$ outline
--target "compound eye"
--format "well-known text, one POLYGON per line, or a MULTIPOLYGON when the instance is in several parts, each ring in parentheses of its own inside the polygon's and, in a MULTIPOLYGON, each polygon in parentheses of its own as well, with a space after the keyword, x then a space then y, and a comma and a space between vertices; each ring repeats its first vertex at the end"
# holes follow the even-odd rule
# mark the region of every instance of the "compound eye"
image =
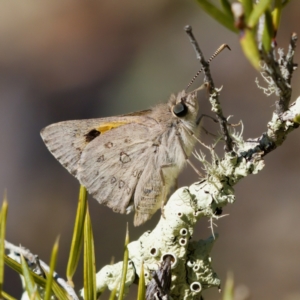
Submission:
POLYGON ((187 114, 188 110, 187 106, 182 102, 180 102, 174 106, 173 109, 173 113, 178 117, 183 117, 187 114))

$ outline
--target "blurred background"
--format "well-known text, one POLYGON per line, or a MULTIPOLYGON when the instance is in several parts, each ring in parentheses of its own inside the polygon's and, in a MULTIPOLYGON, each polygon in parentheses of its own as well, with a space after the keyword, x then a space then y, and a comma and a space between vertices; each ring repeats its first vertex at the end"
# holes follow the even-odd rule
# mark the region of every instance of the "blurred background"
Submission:
MULTIPOLYGON (((65 120, 104 117, 145 109, 157 103, 166 101, 171 93, 183 90, 199 68, 194 52, 183 29, 188 23, 192 26, 201 48, 207 58, 223 43, 228 43, 233 51, 225 51, 212 62, 211 69, 217 87, 223 86, 221 98, 225 116, 233 115, 232 122, 244 121, 244 138, 260 136, 265 130, 274 108, 275 97, 266 97, 256 86, 254 81, 257 76, 263 86, 262 78, 251 66, 242 54, 237 37, 207 16, 194 1, 163 0, 157 1, 60 1, 56 0, 39 2, 28 0, 24 2, 1 2, 0 16, 0 191, 7 189, 9 204, 7 239, 14 244, 27 247, 44 261, 48 262, 54 241, 60 234, 60 246, 57 270, 64 278, 76 211, 79 183, 50 154, 41 140, 39 133, 42 128, 52 123, 65 120)), ((252 299, 276 299, 293 300, 300 299, 300 217, 300 129, 292 133, 284 144, 265 158, 266 166, 260 174, 243 179, 236 187, 236 202, 223 210, 230 215, 219 220, 217 231, 220 235, 212 253, 214 268, 224 283, 228 271, 233 271, 236 285, 248 287, 252 299)), ((110 262, 112 256, 118 261, 122 260, 126 222, 129 222, 131 240, 137 239, 144 231, 153 229, 161 214, 156 214, 151 221, 136 229, 133 225, 133 215, 125 216, 114 213, 90 197, 90 206, 96 249, 97 270, 110 262)), ((279 47, 287 49, 291 32, 300 32, 299 13, 300 1, 291 1, 284 12, 277 40, 279 47)), ((18 275, 7 269, 4 289, 19 299, 21 291, 18 275)), ((192 168, 186 167, 179 179, 179 186, 190 185, 198 179, 192 168)), ((207 238, 211 233, 206 219, 198 224, 193 239, 207 238)), ((203 92, 198 94, 203 113, 211 114, 207 94, 203 92)), ((296 72, 293 79, 293 101, 300 95, 300 74, 296 72)), ((221 299, 216 288, 203 293, 206 299, 221 299)), ((82 288, 81 267, 75 277, 76 289, 82 288)), ((205 119, 205 128, 217 133, 218 127, 205 119)), ((135 287, 129 294, 128 299, 135 299, 135 287)), ((203 83, 201 75, 194 86, 203 83)), ((211 142, 211 138, 203 137, 205 142, 211 142)), ((299 61, 300 57, 298 52, 294 61, 299 61)))

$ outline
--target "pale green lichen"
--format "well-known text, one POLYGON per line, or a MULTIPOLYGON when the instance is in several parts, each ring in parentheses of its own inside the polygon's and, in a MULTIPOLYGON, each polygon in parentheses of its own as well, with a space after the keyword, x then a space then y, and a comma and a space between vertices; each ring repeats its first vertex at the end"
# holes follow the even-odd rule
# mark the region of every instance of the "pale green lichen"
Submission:
POLYGON ((219 287, 221 282, 217 277, 216 272, 215 274, 210 266, 212 261, 210 255, 213 245, 216 240, 212 237, 205 240, 201 240, 197 242, 195 241, 189 243, 188 252, 189 252, 188 256, 187 267, 188 277, 190 281, 194 283, 196 282, 200 283, 202 289, 206 289, 215 286, 219 287))
MULTIPOLYGON (((296 102, 285 115, 281 116, 274 114, 272 120, 268 125, 268 132, 263 134, 260 138, 244 141, 242 135, 242 129, 239 133, 233 128, 230 133, 233 141, 233 151, 226 153, 223 158, 219 158, 212 147, 210 150, 212 159, 209 163, 202 152, 194 154, 203 164, 206 176, 203 180, 188 187, 183 187, 177 190, 170 198, 165 207, 159 222, 153 231, 147 231, 137 241, 131 242, 128 246, 130 263, 132 263, 131 275, 129 283, 138 278, 142 262, 144 265, 146 286, 151 281, 153 272, 159 268, 164 256, 172 255, 172 283, 170 293, 171 299, 201 299, 202 291, 213 286, 220 287, 220 281, 213 269, 211 263, 210 253, 215 240, 215 235, 207 240, 191 241, 195 225, 200 218, 207 217, 211 220, 219 218, 218 213, 222 207, 235 201, 233 186, 241 179, 251 174, 255 174, 264 168, 264 156, 269 147, 274 147, 272 132, 275 140, 278 136, 278 131, 284 128, 283 135, 294 127, 293 119, 300 115, 300 97, 296 102)), ((120 278, 121 270, 117 264, 109 266, 114 278, 110 278, 114 283, 120 278)), ((104 287, 113 288, 116 286, 107 284, 108 277, 97 275, 97 285, 103 289, 104 287)), ((210 97, 216 105, 215 110, 219 109, 215 99, 218 95, 217 91, 210 97)))
MULTIPOLYGON (((203 290, 213 286, 219 287, 220 281, 216 274, 212 269, 210 256, 209 254, 215 241, 212 237, 204 241, 191 241, 195 224, 202 217, 214 217, 215 209, 233 201, 232 189, 220 190, 214 185, 205 180, 201 182, 194 184, 189 188, 185 187, 179 189, 173 194, 164 208, 164 213, 156 227, 153 231, 148 231, 141 236, 138 240, 128 244, 129 258, 135 269, 135 276, 138 277, 142 262, 144 265, 146 285, 152 278, 152 271, 157 270, 164 256, 168 254, 173 257, 171 295, 173 299, 198 299, 195 295, 200 295, 203 290), (188 268, 187 264, 192 262, 196 265, 192 268, 188 268)), ((102 290, 107 287, 110 289, 116 285, 108 284, 108 280, 115 282, 120 275, 121 270, 118 264, 104 267, 97 275, 97 287, 102 290), (110 278, 105 274, 108 267, 110 271, 110 278)))
POLYGON ((294 126, 294 123, 300 124, 300 98, 299 96, 296 100, 289 108, 281 117, 282 120, 287 122, 285 123, 287 127, 291 127, 294 126))
MULTIPOLYGON (((96 281, 97 295, 99 296, 107 287, 110 291, 111 290, 117 289, 117 292, 120 288, 120 284, 122 272, 123 262, 119 262, 113 265, 107 265, 100 270, 97 274, 96 277, 96 281)), ((126 276, 125 287, 125 294, 127 294, 129 288, 134 281, 136 275, 135 274, 135 269, 131 261, 128 262, 128 267, 126 276)), ((81 295, 83 298, 83 288, 81 291, 81 295)))
POLYGON ((210 95, 209 100, 212 106, 211 111, 217 114, 219 114, 222 109, 220 103, 218 99, 221 89, 222 91, 222 86, 221 88, 215 88, 213 92, 210 95))

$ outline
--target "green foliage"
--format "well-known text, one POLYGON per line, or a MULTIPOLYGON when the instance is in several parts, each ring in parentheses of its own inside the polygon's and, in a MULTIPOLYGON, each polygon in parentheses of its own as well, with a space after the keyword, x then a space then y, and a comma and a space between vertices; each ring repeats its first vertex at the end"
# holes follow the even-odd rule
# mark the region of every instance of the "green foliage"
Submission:
POLYGON ((246 20, 248 20, 253 9, 253 1, 251 0, 242 0, 240 1, 243 7, 245 15, 246 20))
POLYGON ((227 278, 225 284, 222 300, 233 300, 234 298, 234 281, 233 276, 231 272, 230 271, 227 275, 227 278))
MULTIPOLYGON (((6 265, 18 273, 23 276, 26 290, 28 294, 31 299, 41 299, 41 296, 38 290, 42 290, 46 289, 45 295, 43 299, 50 299, 48 295, 52 295, 52 291, 57 299, 64 300, 70 300, 66 292, 53 278, 53 273, 55 268, 57 256, 58 248, 58 238, 54 245, 51 257, 49 274, 47 280, 30 270, 26 261, 21 254, 21 264, 16 261, 5 254, 3 248, 3 252, 0 255, 0 261, 2 260, 6 265)), ((0 230, 1 240, 4 246, 5 229, 8 204, 5 196, 2 207, 0 215, 0 230)), ((14 298, 2 291, 2 295, 1 299, 4 298, 9 300, 14 298)), ((3 274, 2 277, 3 280, 3 274)))
POLYGON ((228 29, 239 34, 240 43, 245 55, 254 68, 260 69, 261 51, 268 53, 271 49, 271 45, 275 38, 279 27, 283 7, 290 1, 274 0, 261 0, 255 5, 252 0, 242 0, 234 5, 240 5, 238 14, 232 14, 229 0, 220 0, 222 8, 222 10, 208 0, 197 0, 197 2, 204 11, 221 24, 228 29), (259 26, 263 26, 262 37, 258 34, 259 26), (257 35, 260 38, 257 41, 257 35), (260 43, 263 46, 260 48, 260 43))
POLYGON ((233 14, 231 9, 231 5, 229 1, 227 0, 220 0, 221 4, 225 14, 229 16, 231 16, 231 17, 233 21, 233 14))
POLYGON ((272 16, 269 10, 268 9, 265 13, 265 25, 263 33, 262 41, 263 43, 263 47, 266 52, 268 52, 272 49, 271 48, 272 37, 274 37, 274 28, 272 20, 272 16))
MULTIPOLYGON (((80 189, 78 206, 70 254, 68 262, 69 281, 77 269, 78 262, 81 252, 83 241, 84 243, 84 298, 89 300, 96 299, 96 281, 95 258, 94 242, 87 201, 87 193, 85 188, 81 185, 80 189)), ((50 262, 50 268, 49 273, 45 272, 47 279, 38 275, 29 268, 27 263, 23 256, 21 256, 21 264, 4 254, 4 243, 3 244, 3 251, 1 257, 4 263, 24 277, 26 291, 31 299, 42 299, 49 300, 54 293, 56 299, 65 300, 69 299, 67 292, 54 280, 53 276, 56 264, 58 251, 59 239, 57 238, 52 251, 50 262)), ((119 299, 123 299, 125 287, 125 283, 128 264, 128 253, 127 246, 129 242, 128 224, 127 227, 124 248, 124 260, 119 293, 119 299)), ((5 197, 0 214, 0 238, 4 242, 5 233, 6 218, 8 205, 5 197)), ((139 290, 143 291, 138 295, 145 295, 145 282, 142 275, 139 290)), ((10 300, 16 300, 3 291, 2 293, 3 298, 10 300)), ((115 299, 117 288, 111 292, 110 299, 115 299)), ((139 296, 138 300, 146 298, 139 296)), ((3 282, 3 274, 2 276, 2 284, 3 282)), ((1 252, 1 244, 0 249, 1 252)))
POLYGON ((109 298, 109 300, 115 300, 117 292, 117 287, 115 287, 111 292, 109 298))
POLYGON ((0 216, 0 298, 2 298, 2 291, 4 280, 4 264, 5 246, 5 237, 6 227, 7 215, 8 205, 6 195, 6 193, 5 193, 1 211, 0 216))
POLYGON ((142 262, 141 267, 139 278, 138 291, 138 295, 137 300, 143 300, 145 299, 146 291, 145 284, 144 269, 144 265, 142 262))
POLYGON ((46 284, 44 300, 50 300, 52 293, 52 286, 54 279, 53 280, 53 275, 55 270, 57 259, 59 242, 59 238, 57 238, 53 247, 50 262, 50 269, 48 274, 47 275, 47 280, 46 284))
MULTIPOLYGON (((54 281, 53 280, 52 286, 52 290, 56 297, 61 300, 69 300, 65 290, 54 281)), ((15 271, 21 275, 23 275, 23 273, 21 265, 17 262, 11 258, 6 255, 4 257, 5 264, 15 271)), ((46 281, 43 277, 39 276, 35 273, 30 270, 29 270, 32 277, 35 283, 39 286, 43 288, 46 286, 46 281)))
POLYGON ((80 186, 78 206, 77 211, 74 228, 72 241, 71 246, 68 263, 66 275, 69 283, 73 286, 72 279, 74 274, 77 268, 82 246, 85 220, 87 207, 87 192, 85 186, 80 186))
POLYGON ((254 31, 246 29, 243 35, 240 39, 240 43, 245 55, 248 59, 254 68, 259 69, 260 54, 258 49, 256 39, 256 35, 254 31))
POLYGON ((254 28, 258 23, 261 16, 269 9, 271 9, 272 4, 272 0, 260 0, 258 4, 254 6, 251 12, 247 21, 247 26, 251 28, 254 28))
MULTIPOLYGON (((234 21, 233 16, 228 10, 228 4, 226 9, 226 6, 223 12, 222 10, 221 10, 215 6, 207 0, 197 0, 198 3, 203 10, 220 23, 224 26, 230 30, 234 32, 238 32, 234 25, 234 21)), ((227 5, 225 3, 223 7, 227 5)), ((225 2, 229 2, 227 1, 222 1, 225 2)))
POLYGON ((25 285, 26 290, 28 295, 30 299, 34 300, 38 300, 42 298, 41 297, 38 291, 37 285, 36 284, 31 273, 27 263, 25 259, 21 253, 21 260, 22 274, 24 279, 25 285))
POLYGON ((9 300, 15 300, 17 299, 13 297, 6 293, 7 292, 2 291, 2 295, 4 299, 9 300))
POLYGON ((121 280, 118 300, 122 300, 124 297, 125 284, 127 272, 128 264, 129 254, 127 246, 129 243, 129 235, 128 224, 127 222, 126 234, 124 246, 124 254, 123 261, 122 276, 121 280))
POLYGON ((96 280, 95 259, 94 242, 90 217, 88 209, 87 208, 84 226, 84 298, 87 299, 92 300, 96 300, 96 280))

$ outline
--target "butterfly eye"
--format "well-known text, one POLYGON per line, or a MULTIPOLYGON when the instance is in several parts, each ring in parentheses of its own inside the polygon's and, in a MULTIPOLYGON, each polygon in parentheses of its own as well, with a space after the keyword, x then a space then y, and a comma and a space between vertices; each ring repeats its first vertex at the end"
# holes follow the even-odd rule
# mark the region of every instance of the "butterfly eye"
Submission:
POLYGON ((187 114, 188 110, 187 106, 182 102, 180 102, 176 104, 173 108, 173 113, 178 117, 183 117, 187 114))

